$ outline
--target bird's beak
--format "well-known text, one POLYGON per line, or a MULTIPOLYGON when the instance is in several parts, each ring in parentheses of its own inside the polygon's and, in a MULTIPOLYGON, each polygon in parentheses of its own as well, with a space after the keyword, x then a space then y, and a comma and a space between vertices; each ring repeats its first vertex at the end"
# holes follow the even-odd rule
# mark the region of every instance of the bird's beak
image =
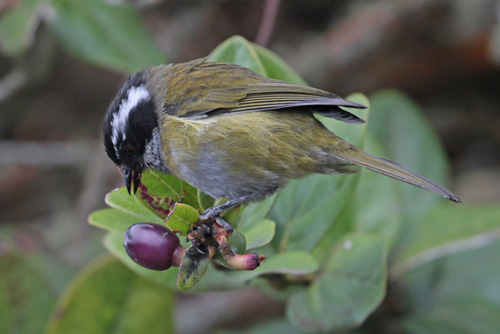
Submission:
POLYGON ((131 186, 133 182, 133 191, 134 195, 136 193, 141 181, 141 173, 142 171, 136 168, 121 167, 119 168, 123 176, 128 193, 131 194, 131 186))

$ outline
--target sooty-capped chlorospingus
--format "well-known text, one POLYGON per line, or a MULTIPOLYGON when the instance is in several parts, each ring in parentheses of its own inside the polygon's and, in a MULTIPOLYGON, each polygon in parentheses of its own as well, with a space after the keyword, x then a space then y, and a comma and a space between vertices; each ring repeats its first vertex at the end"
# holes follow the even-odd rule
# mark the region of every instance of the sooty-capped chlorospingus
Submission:
POLYGON ((331 93, 301 85, 265 78, 243 67, 231 64, 210 62, 205 58, 184 63, 147 67, 128 79, 108 109, 104 124, 104 141, 107 154, 122 171, 129 194, 132 186, 134 194, 139 186, 141 173, 148 168, 172 174, 215 198, 227 198, 227 203, 207 209, 202 218, 214 218, 229 208, 246 202, 260 200, 282 188, 291 180, 301 178, 313 173, 331 174, 351 172, 348 167, 354 164, 431 191, 456 202, 461 202, 460 198, 443 187, 392 162, 369 154, 333 134, 315 118, 316 114, 355 124, 365 122, 340 107, 364 108, 363 106, 343 99, 331 93))

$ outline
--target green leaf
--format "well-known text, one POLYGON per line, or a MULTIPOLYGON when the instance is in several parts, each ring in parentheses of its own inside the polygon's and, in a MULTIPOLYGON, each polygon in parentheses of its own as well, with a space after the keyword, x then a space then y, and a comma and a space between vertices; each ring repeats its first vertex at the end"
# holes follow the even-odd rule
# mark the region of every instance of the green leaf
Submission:
POLYGON ((196 195, 197 191, 196 188, 170 174, 164 173, 154 170, 148 170, 142 174, 141 178, 141 182, 145 187, 147 192, 155 196, 162 197, 170 197, 178 201, 183 195, 185 190, 186 191, 196 195))
POLYGON ((247 248, 247 242, 246 238, 240 231, 236 230, 234 230, 228 239, 228 242, 233 252, 239 254, 243 254, 247 248))
POLYGON ((172 198, 175 202, 180 201, 197 209, 201 208, 202 204, 200 201, 208 202, 204 195, 198 194, 199 191, 194 187, 170 174, 168 174, 153 170, 149 170, 142 174, 141 183, 142 190, 146 191, 151 196, 159 198, 172 198))
POLYGON ((233 36, 223 42, 212 51, 209 58, 210 61, 217 62, 231 63, 246 67, 263 76, 267 76, 267 72, 258 56, 256 51, 253 45, 241 36, 233 36))
POLYGON ((44 11, 48 11, 48 1, 32 0, 25 0, 14 3, 14 7, 3 14, 0 19, 0 49, 6 54, 12 56, 18 55, 26 51, 34 43, 36 30, 43 19, 44 11))
POLYGON ((49 322, 47 333, 52 334, 91 333, 95 334, 112 332, 133 334, 138 332, 157 333, 174 333, 173 322, 173 307, 175 296, 171 291, 152 282, 136 275, 117 261, 109 257, 105 257, 97 260, 88 265, 75 279, 62 296, 49 322))
POLYGON ((100 0, 54 0, 52 3, 56 16, 50 23, 50 28, 66 49, 78 57, 91 63, 125 73, 136 72, 145 66, 158 65, 164 62, 164 57, 156 46, 138 14, 129 4, 123 3, 118 4, 100 0))
POLYGON ((271 196, 268 197, 261 202, 248 204, 243 211, 239 217, 237 223, 238 229, 242 229, 247 228, 247 225, 253 225, 257 221, 263 220, 267 217, 271 210, 274 205, 278 196, 277 192, 271 196))
POLYGON ((197 192, 197 198, 199 205, 200 213, 204 212, 206 209, 211 207, 214 206, 215 199, 210 196, 204 193, 198 189, 197 192))
POLYGON ((182 236, 186 236, 193 228, 194 224, 199 221, 199 215, 197 211, 192 207, 186 204, 180 203, 176 203, 171 209, 170 213, 164 223, 174 232, 179 232, 182 236))
MULTIPOLYGON (((312 175, 304 179, 292 181, 287 187, 280 192, 269 216, 277 224, 276 237, 272 243, 276 245, 279 241, 278 249, 283 250, 294 250, 311 251, 329 230, 349 202, 357 181, 358 175, 312 175)), ((362 147, 366 126, 354 125, 325 118, 320 119, 332 132, 340 135, 353 144, 362 147)), ((366 97, 359 94, 348 98, 354 101, 367 105, 366 97)), ((349 111, 365 119, 368 117, 368 110, 359 110, 349 109, 349 111)))
POLYGON ((26 255, 15 252, 5 249, 6 245, 5 240, 2 240, 2 253, 0 256, 0 285, 0 333, 12 333, 37 334, 44 325, 56 301, 55 292, 51 287, 47 278, 26 255))
POLYGON ((156 215, 163 219, 166 219, 170 213, 170 208, 177 202, 173 198, 169 197, 163 197, 155 195, 149 193, 145 185, 141 184, 139 187, 139 191, 136 194, 136 196, 142 204, 156 215))
MULTIPOLYGON (((389 246, 394 246, 397 242, 403 223, 403 214, 400 208, 400 195, 398 191, 397 184, 393 179, 383 176, 367 169, 362 169, 360 173, 360 178, 355 191, 351 205, 354 212, 353 216, 349 217, 355 231, 362 233, 375 233, 385 236, 389 242, 389 246)), ((373 137, 368 134, 363 148, 372 155, 381 156, 387 156, 383 150, 373 137)))
POLYGON ((191 246, 186 250, 186 254, 183 259, 180 267, 177 281, 177 285, 178 289, 182 291, 187 290, 193 287, 205 274, 207 270, 210 263, 209 253, 207 248, 205 252, 201 252, 193 246, 191 246))
POLYGON ((267 274, 273 274, 306 275, 314 272, 318 269, 319 265, 314 257, 307 253, 296 251, 287 251, 275 255, 264 261, 257 269, 250 271, 236 271, 228 274, 231 278, 246 281, 259 276, 267 274))
POLYGON ((257 323, 249 328, 240 329, 228 330, 221 331, 223 332, 218 331, 219 334, 274 334, 278 333, 295 334, 304 334, 307 333, 295 327, 285 320, 281 318, 274 319, 257 323))
POLYGON ((284 61, 271 51, 256 44, 252 44, 261 62, 267 73, 267 77, 275 79, 299 84, 306 85, 306 82, 284 61))
POLYGON ((122 263, 139 275, 157 283, 163 285, 172 289, 176 289, 176 283, 178 272, 178 268, 172 267, 164 271, 155 271, 140 266, 131 259, 126 252, 123 246, 124 234, 116 232, 111 232, 106 234, 104 241, 104 245, 108 251, 122 263))
POLYGON ((252 249, 264 246, 271 242, 274 236, 276 225, 274 221, 266 219, 263 219, 252 224, 248 224, 242 227, 239 231, 245 236, 247 244, 245 249, 252 249))
POLYGON ((394 273, 399 276, 406 272, 424 264, 439 258, 481 247, 500 239, 500 205, 476 206, 460 206, 446 203, 440 206, 424 217, 412 239, 399 257, 398 263, 394 269, 394 273))
MULTIPOLYGON (((447 180, 448 166, 443 148, 436 134, 418 106, 409 97, 398 91, 392 90, 386 90, 370 95, 372 117, 368 126, 368 131, 387 153, 387 158, 400 164, 414 172, 418 173, 438 183, 442 184, 447 180)), ((406 222, 404 236, 405 240, 412 237, 413 229, 417 227, 420 216, 444 201, 440 196, 414 186, 409 185, 399 181, 393 180, 400 199, 400 209, 404 213, 406 222)))
POLYGON ((305 290, 301 290, 289 299, 286 312, 288 320, 300 328, 311 331, 329 331, 337 329, 344 329, 358 326, 373 312, 383 299, 385 293, 387 250, 386 243, 382 237, 373 235, 348 234, 338 243, 335 251, 323 269, 320 277, 305 290))
POLYGON ((123 186, 122 188, 116 189, 108 193, 105 198, 105 202, 111 207, 138 218, 142 222, 152 222, 162 224, 163 220, 148 209, 144 206, 142 204, 136 196, 129 195, 126 189, 123 186))
POLYGON ((230 63, 246 67, 259 74, 266 77, 301 84, 306 84, 296 72, 274 53, 256 44, 250 42, 240 36, 233 36, 226 40, 213 50, 209 57, 210 61, 230 63))
POLYGON ((500 273, 500 240, 479 248, 442 257, 418 267, 402 276, 398 277, 399 292, 409 313, 419 313, 435 305, 457 298, 479 298, 500 304, 500 292, 498 288, 500 273))
POLYGON ((143 222, 142 219, 120 210, 111 208, 105 208, 91 213, 88 219, 90 224, 97 227, 110 231, 120 232, 124 232, 132 225, 136 223, 143 222))
POLYGON ((408 333, 423 334, 432 334, 436 333, 443 334, 495 334, 500 333, 500 304, 491 302, 477 298, 459 298, 441 303, 414 315, 410 316, 403 320, 403 326, 408 333))
MULTIPOLYGON (((243 209, 244 208, 240 205, 238 205, 227 210, 220 215, 221 217, 222 218, 228 222, 232 223, 233 222, 237 219, 240 213, 243 209)), ((222 203, 223 202, 219 203, 222 204, 222 203)))

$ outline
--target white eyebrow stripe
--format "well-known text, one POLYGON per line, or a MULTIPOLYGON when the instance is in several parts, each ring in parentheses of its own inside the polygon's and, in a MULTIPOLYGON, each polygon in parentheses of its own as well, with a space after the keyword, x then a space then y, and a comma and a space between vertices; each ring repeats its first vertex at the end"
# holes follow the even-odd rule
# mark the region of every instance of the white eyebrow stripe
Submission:
POLYGON ((121 132, 124 140, 126 137, 125 133, 127 120, 131 110, 141 101, 150 99, 150 95, 144 84, 140 86, 130 88, 127 93, 127 99, 123 100, 119 107, 119 111, 114 114, 111 124, 113 130, 112 137, 112 141, 114 146, 116 147, 119 133, 121 132))

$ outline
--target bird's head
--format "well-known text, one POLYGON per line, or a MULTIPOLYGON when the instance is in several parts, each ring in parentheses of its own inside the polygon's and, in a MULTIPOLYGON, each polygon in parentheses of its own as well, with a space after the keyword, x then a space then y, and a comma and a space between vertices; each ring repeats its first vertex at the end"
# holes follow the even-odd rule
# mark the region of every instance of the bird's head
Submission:
POLYGON ((119 168, 124 178, 126 187, 130 194, 133 183, 133 192, 136 192, 140 183, 141 174, 148 165, 148 146, 153 139, 153 135, 157 128, 158 119, 155 109, 154 101, 147 87, 145 77, 146 69, 132 76, 131 76, 123 86, 111 104, 106 115, 103 128, 105 149, 109 157, 119 168))

